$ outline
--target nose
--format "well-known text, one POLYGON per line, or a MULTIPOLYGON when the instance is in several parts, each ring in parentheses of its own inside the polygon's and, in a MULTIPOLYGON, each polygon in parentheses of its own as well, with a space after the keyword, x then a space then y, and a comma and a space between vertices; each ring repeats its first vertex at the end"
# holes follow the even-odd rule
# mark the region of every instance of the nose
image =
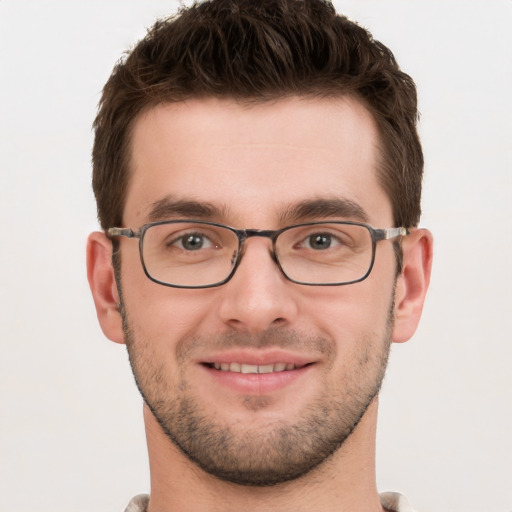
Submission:
POLYGON ((220 317, 224 323, 237 330, 249 332, 253 334, 264 331, 272 327, 285 326, 293 322, 297 315, 297 285, 287 280, 283 275, 272 258, 270 239, 252 238, 247 241, 242 259, 234 275, 229 282, 223 286, 223 293, 220 306, 220 317))

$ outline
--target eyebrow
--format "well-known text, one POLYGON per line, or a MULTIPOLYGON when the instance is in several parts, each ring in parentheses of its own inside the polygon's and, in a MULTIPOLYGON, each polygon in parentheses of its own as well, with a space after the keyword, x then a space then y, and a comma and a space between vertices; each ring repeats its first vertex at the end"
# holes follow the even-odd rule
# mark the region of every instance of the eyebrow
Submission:
POLYGON ((185 200, 173 199, 172 196, 167 196, 155 202, 151 205, 148 214, 148 218, 150 222, 162 220, 174 217, 179 217, 195 219, 204 219, 221 218, 225 212, 226 209, 217 206, 211 203, 192 200, 185 200))
POLYGON ((332 198, 319 198, 311 200, 305 200, 291 206, 281 212, 279 219, 282 224, 290 224, 302 222, 314 219, 336 218, 349 219, 364 222, 368 222, 368 216, 364 209, 357 203, 349 199, 345 198, 334 197, 332 198))
MULTIPOLYGON (((368 223, 368 216, 362 207, 357 203, 347 198, 332 197, 330 198, 318 198, 306 200, 291 204, 281 210, 278 214, 278 220, 281 225, 288 225, 318 219, 350 219, 368 223)), ((224 206, 220 206, 207 202, 200 202, 195 200, 175 199, 171 196, 167 196, 151 204, 147 215, 150 222, 175 218, 185 218, 203 220, 225 220, 228 208, 224 206)))

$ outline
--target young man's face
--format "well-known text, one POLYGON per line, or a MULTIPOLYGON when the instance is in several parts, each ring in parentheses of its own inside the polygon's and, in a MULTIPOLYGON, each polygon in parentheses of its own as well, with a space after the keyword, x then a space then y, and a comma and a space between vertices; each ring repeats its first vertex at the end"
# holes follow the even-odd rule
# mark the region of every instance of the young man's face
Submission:
MULTIPOLYGON (((136 241, 120 238, 121 282, 126 341, 137 382, 146 402, 166 433, 188 457, 207 471, 232 482, 265 485, 295 478, 321 463, 348 437, 376 395, 384 373, 393 329, 393 311, 396 264, 392 241, 379 242, 373 271, 365 281, 344 286, 303 286, 286 280, 270 255, 271 241, 257 237, 248 239, 242 260, 232 279, 221 287, 202 289, 179 289, 155 284, 144 275, 136 241), (257 365, 270 373, 240 373, 239 365, 252 372, 257 365)), ((190 218, 217 222, 237 228, 278 229, 290 224, 289 214, 300 202, 337 200, 360 207, 362 215, 320 208, 316 211, 293 219, 293 223, 323 220, 363 220, 379 229, 393 226, 392 205, 376 179, 377 131, 370 114, 356 101, 344 98, 333 100, 286 100, 249 106, 212 99, 158 106, 136 120, 131 149, 131 177, 124 215, 124 226, 135 228, 155 220, 190 218), (188 203, 187 209, 174 211, 177 204, 188 203)))

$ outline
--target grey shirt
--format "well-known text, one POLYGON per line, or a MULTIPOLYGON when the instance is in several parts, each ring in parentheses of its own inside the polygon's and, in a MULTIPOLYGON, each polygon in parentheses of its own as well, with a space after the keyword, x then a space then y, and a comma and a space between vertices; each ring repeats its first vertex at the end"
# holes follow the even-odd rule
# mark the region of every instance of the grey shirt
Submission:
MULTIPOLYGON (((410 505, 406 498, 401 494, 393 492, 380 493, 381 505, 391 512, 415 512, 410 505)), ((146 512, 147 506, 149 502, 149 495, 145 494, 141 494, 134 497, 130 502, 124 512, 146 512)))

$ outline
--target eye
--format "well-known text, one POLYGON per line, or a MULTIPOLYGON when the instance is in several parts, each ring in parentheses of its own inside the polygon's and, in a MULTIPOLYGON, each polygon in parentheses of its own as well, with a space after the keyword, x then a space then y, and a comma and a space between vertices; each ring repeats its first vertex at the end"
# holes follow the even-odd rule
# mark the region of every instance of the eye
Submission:
POLYGON ((201 233, 195 232, 197 233, 187 233, 179 237, 172 240, 168 245, 169 247, 176 246, 187 251, 197 251, 201 249, 211 248, 215 246, 209 238, 205 235, 201 233))
POLYGON ((336 237, 330 234, 326 233, 315 233, 310 235, 303 241, 301 245, 316 250, 325 250, 340 244, 340 240, 336 237))

